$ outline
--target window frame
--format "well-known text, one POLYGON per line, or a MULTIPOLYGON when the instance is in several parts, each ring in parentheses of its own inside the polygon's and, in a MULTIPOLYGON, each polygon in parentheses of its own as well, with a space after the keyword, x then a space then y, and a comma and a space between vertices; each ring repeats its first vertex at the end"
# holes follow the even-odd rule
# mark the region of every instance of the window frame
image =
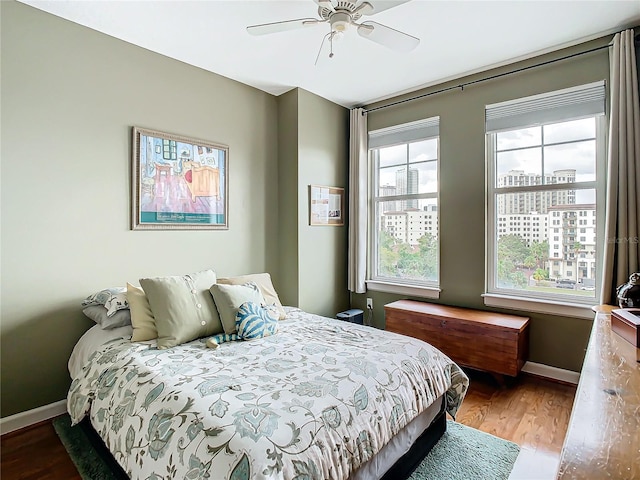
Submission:
MULTIPOLYGON (((486 230, 485 235, 486 251, 484 303, 488 306, 591 319, 593 318, 592 306, 600 303, 600 292, 595 290, 595 297, 537 292, 526 293, 522 290, 501 288, 497 287, 497 216, 497 195, 506 193, 565 190, 569 184, 571 190, 595 189, 596 243, 596 286, 601 284, 602 266, 605 245, 603 240, 605 209, 605 185, 607 140, 607 115, 587 115, 545 122, 539 125, 545 125, 576 120, 583 118, 594 118, 596 148, 595 171, 596 177, 594 181, 536 185, 497 187, 497 161, 496 150, 497 132, 489 132, 485 133, 486 145, 486 177, 485 181, 486 199, 486 230)), ((549 231, 547 236, 554 236, 550 229, 556 229, 555 221, 551 220, 548 225, 549 231)), ((526 128, 520 127, 507 130, 526 128)), ((541 149, 546 145, 542 142, 541 149)))
POLYGON ((367 277, 366 284, 368 290, 435 299, 439 298, 440 288, 441 257, 440 252, 440 177, 441 172, 440 163, 440 133, 417 139, 376 146, 368 149, 368 170, 369 174, 368 183, 368 214, 369 232, 367 246, 367 277), (422 200, 425 199, 436 199, 438 211, 437 262, 437 275, 435 281, 423 281, 412 279, 403 279, 395 277, 388 277, 378 274, 378 233, 380 229, 380 215, 378 215, 378 205, 386 202, 397 201, 422 200), (407 167, 411 166, 409 153, 411 144, 433 139, 437 140, 436 151, 436 159, 427 161, 436 161, 437 179, 437 191, 423 193, 387 196, 379 195, 378 177, 379 171, 379 149, 401 145, 406 145, 406 162, 402 164, 407 167))

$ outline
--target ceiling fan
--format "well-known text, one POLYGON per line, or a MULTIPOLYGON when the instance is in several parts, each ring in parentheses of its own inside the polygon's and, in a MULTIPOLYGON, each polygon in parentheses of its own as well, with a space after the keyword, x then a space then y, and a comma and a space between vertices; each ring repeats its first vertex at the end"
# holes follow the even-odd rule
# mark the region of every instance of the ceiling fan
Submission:
POLYGON ((408 52, 417 47, 420 41, 418 38, 373 21, 356 22, 362 17, 375 15, 380 12, 408 2, 409 0, 313 0, 318 6, 318 13, 319 19, 311 18, 303 18, 249 26, 247 28, 248 33, 255 35, 264 35, 327 23, 330 27, 330 32, 325 35, 323 42, 328 38, 331 44, 331 52, 329 57, 333 57, 333 41, 340 39, 349 28, 355 28, 360 36, 396 51, 408 52))

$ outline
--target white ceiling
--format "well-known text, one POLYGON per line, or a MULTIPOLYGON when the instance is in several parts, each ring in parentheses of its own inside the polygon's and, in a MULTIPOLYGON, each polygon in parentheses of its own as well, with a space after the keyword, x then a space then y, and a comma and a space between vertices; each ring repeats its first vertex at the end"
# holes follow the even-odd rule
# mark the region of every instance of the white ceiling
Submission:
POLYGON ((189 1, 167 0, 118 1, 114 0, 20 0, 24 3, 150 50, 278 95, 297 86, 346 107, 366 104, 402 93, 555 49, 584 41, 640 24, 640 1, 603 0, 457 1, 414 0, 364 19, 369 19, 420 38, 420 45, 411 53, 398 53, 360 37, 351 29, 339 43, 334 44, 334 58, 328 58, 327 42, 318 63, 314 65, 323 37, 331 28, 325 24, 263 36, 251 36, 245 26, 301 18, 317 18, 318 6, 313 0, 272 1, 268 0, 189 1))

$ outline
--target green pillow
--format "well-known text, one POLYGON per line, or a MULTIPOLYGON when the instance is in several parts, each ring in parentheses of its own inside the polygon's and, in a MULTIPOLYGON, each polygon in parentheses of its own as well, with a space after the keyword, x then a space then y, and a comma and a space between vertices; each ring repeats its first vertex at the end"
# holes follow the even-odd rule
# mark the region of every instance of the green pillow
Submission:
POLYGON ((146 295, 154 317, 158 334, 157 344, 159 349, 169 348, 201 337, 208 336, 223 332, 222 324, 209 290, 216 281, 216 275, 211 269, 187 275, 150 278, 140 278, 140 283, 146 295))
POLYGON ((135 286, 127 282, 127 302, 129 306, 131 314, 131 323, 133 330, 131 341, 136 342, 151 340, 156 339, 158 336, 154 317, 146 295, 143 289, 135 286))
POLYGON ((217 284, 211 285, 210 290, 216 305, 222 324, 225 333, 230 334, 236 332, 236 315, 241 305, 247 302, 252 302, 259 305, 264 305, 265 301, 257 285, 251 281, 242 285, 229 285, 217 284))

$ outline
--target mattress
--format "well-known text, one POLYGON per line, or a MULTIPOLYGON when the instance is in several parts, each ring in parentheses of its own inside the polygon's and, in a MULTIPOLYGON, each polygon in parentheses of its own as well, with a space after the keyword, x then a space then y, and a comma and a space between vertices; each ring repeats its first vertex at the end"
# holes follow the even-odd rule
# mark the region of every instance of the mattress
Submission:
MULTIPOLYGON (((94 325, 80 338, 74 347, 68 362, 68 368, 71 378, 75 378, 79 375, 93 353, 99 351, 102 346, 113 340, 130 340, 132 333, 132 328, 130 325, 111 329, 103 330, 100 325, 94 325)), ((155 345, 155 341, 147 343, 155 345)))

